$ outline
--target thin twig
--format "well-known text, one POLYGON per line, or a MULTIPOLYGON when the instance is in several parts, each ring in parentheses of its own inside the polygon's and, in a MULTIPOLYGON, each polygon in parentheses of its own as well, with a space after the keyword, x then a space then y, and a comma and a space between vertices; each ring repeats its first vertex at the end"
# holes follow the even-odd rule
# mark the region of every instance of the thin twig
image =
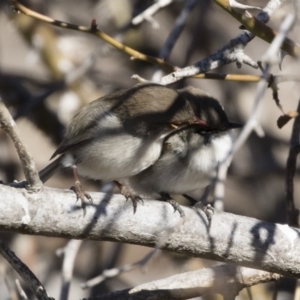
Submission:
POLYGON ((132 19, 132 23, 133 25, 137 25, 141 23, 146 20, 147 21, 151 22, 153 27, 156 28, 160 27, 159 26, 157 22, 153 19, 153 15, 158 12, 158 10, 168 5, 169 5, 174 1, 172 0, 158 0, 149 7, 144 11, 140 14, 136 16, 132 19))
POLYGON ((15 277, 12 271, 13 271, 13 269, 10 265, 9 267, 4 264, 4 262, 0 261, 0 272, 3 278, 9 294, 10 298, 10 300, 20 300, 24 298, 21 298, 17 288, 16 286, 15 277))
POLYGON ((36 12, 26 7, 15 0, 9 0, 15 9, 28 16, 36 19, 50 24, 54 26, 78 31, 91 34, 96 36, 109 44, 122 52, 126 53, 128 55, 133 59, 145 61, 150 63, 155 64, 160 66, 167 71, 173 71, 174 67, 160 59, 144 54, 133 49, 121 43, 97 28, 93 19, 92 26, 88 27, 80 25, 76 25, 69 23, 53 19, 47 16, 36 12))
POLYGON ((16 286, 22 300, 28 300, 28 298, 20 283, 20 282, 17 278, 15 281, 16 286))
MULTIPOLYGON (((194 7, 196 3, 196 0, 186 0, 185 4, 176 20, 174 25, 163 46, 160 51, 158 56, 163 59, 167 61, 175 44, 180 35, 183 30, 186 23, 186 21, 190 13, 194 7)), ((153 82, 158 82, 161 78, 162 74, 162 70, 156 70, 153 75, 152 78, 153 82)))
MULTIPOLYGON (((287 218, 288 224, 295 227, 299 227, 299 210, 295 208, 294 197, 294 178, 296 170, 297 158, 300 151, 299 135, 300 133, 300 117, 298 116, 295 120, 293 126, 290 142, 290 148, 288 157, 286 165, 286 196, 287 218)), ((300 114, 300 99, 299 101, 297 110, 300 114)))
POLYGON ((54 300, 54 298, 49 297, 44 287, 40 282, 38 279, 26 265, 17 257, 13 251, 11 251, 0 239, 0 253, 16 271, 31 289, 35 295, 38 300, 54 300))
POLYGON ((33 160, 19 136, 19 132, 15 123, 9 112, 1 99, 0 100, 0 125, 5 131, 9 135, 13 142, 20 159, 25 177, 27 181, 27 189, 34 191, 38 191, 42 188, 42 183, 39 178, 37 170, 35 164, 33 160))
POLYGON ((190 13, 194 7, 197 1, 195 0, 186 0, 186 2, 175 22, 174 26, 171 31, 166 40, 165 43, 159 53, 159 57, 164 59, 164 61, 168 59, 175 44, 182 31, 183 30, 187 19, 190 13))
POLYGON ((70 283, 73 275, 73 271, 75 260, 76 257, 79 249, 82 243, 82 241, 78 240, 70 240, 66 246, 62 249, 59 249, 57 252, 58 255, 62 255, 62 253, 64 257, 62 271, 62 282, 60 295, 59 299, 62 300, 67 300, 69 295, 70 283))
POLYGON ((135 269, 145 266, 157 251, 156 247, 155 249, 152 250, 144 257, 142 259, 130 264, 127 264, 117 268, 108 269, 104 270, 101 274, 89 280, 82 284, 80 285, 84 289, 90 288, 103 282, 104 280, 115 277, 125 272, 128 272, 135 269))

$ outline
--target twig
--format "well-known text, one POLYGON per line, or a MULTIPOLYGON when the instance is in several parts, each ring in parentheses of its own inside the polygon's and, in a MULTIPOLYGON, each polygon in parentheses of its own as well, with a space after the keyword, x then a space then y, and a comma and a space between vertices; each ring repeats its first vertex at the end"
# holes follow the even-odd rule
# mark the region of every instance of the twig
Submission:
POLYGON ((165 43, 159 53, 159 57, 163 58, 164 60, 168 59, 175 44, 182 31, 183 30, 187 19, 190 13, 194 7, 197 1, 195 0, 186 0, 185 4, 175 22, 174 26, 171 31, 166 40, 165 43))
POLYGON ((49 297, 45 289, 38 279, 24 263, 0 240, 0 253, 10 264, 17 272, 26 283, 31 289, 35 295, 38 300, 54 300, 54 298, 49 297))
POLYGON ((252 109, 251 115, 250 116, 237 139, 235 141, 230 152, 227 157, 224 161, 220 163, 217 174, 216 178, 215 189, 215 195, 214 208, 218 211, 224 211, 224 206, 223 202, 225 191, 225 182, 227 175, 228 168, 232 160, 234 155, 239 148, 243 145, 251 133, 257 125, 257 119, 259 111, 260 104, 268 85, 266 77, 269 72, 269 67, 267 67, 264 72, 264 77, 258 84, 254 103, 252 109))
MULTIPOLYGON (((175 44, 181 33, 184 28, 186 21, 189 15, 196 3, 196 0, 186 0, 185 4, 176 20, 174 25, 162 48, 161 49, 158 56, 167 61, 175 44)), ((152 77, 152 81, 157 82, 161 79, 162 74, 162 70, 156 70, 153 75, 152 77)))
POLYGON ((156 247, 155 249, 152 250, 144 257, 142 259, 130 264, 127 264, 117 268, 108 269, 104 270, 101 274, 89 280, 82 284, 80 286, 84 289, 90 288, 103 282, 104 280, 115 277, 125 272, 128 272, 135 269, 145 266, 157 251, 156 247))
MULTIPOLYGON (((299 210, 295 208, 294 197, 294 178, 296 170, 297 157, 300 152, 299 133, 300 135, 300 117, 298 116, 295 120, 293 126, 290 142, 290 148, 288 157, 286 165, 286 196, 287 218, 288 224, 291 226, 299 227, 299 210)), ((300 99, 299 101, 297 110, 300 114, 300 99)))
POLYGON ((99 29, 95 25, 95 20, 92 20, 92 26, 88 27, 80 25, 76 25, 69 23, 57 20, 36 12, 26 7, 15 0, 9 0, 15 9, 28 16, 36 19, 50 24, 54 26, 78 31, 91 34, 96 36, 109 44, 122 52, 123 52, 135 59, 144 61, 161 66, 161 67, 167 71, 172 71, 174 70, 173 66, 167 63, 160 59, 150 56, 146 55, 135 50, 119 42, 99 29))
POLYGON ((156 28, 160 27, 159 26, 157 22, 153 19, 153 15, 158 12, 158 10, 172 3, 174 1, 172 0, 158 0, 144 11, 143 12, 132 19, 132 23, 133 25, 137 25, 141 23, 146 20, 147 21, 151 22, 153 27, 156 28))
MULTIPOLYGON (((244 30, 244 31, 222 48, 216 52, 212 54, 206 58, 192 65, 176 71, 166 76, 161 79, 160 83, 164 85, 170 84, 182 79, 182 78, 196 75, 200 73, 205 73, 216 68, 233 62, 237 62, 239 67, 243 62, 255 68, 259 67, 256 62, 255 62, 249 57, 245 55, 244 50, 245 46, 255 37, 250 31, 244 30)), ((258 14, 257 19, 261 22, 267 22, 270 16, 275 9, 281 6, 284 1, 274 0, 270 0, 267 6, 258 14)), ((223 1, 227 2, 227 0, 223 1)), ((233 13, 237 14, 236 12, 233 13)))
MULTIPOLYGON (((286 31, 286 20, 291 18, 288 15, 283 22, 279 33, 270 46, 266 53, 268 55, 263 56, 266 66, 263 70, 263 75, 261 80, 258 84, 256 92, 255 100, 253 105, 251 114, 246 124, 241 132, 239 136, 235 141, 230 152, 225 160, 219 165, 215 189, 215 208, 218 212, 223 210, 224 189, 224 185, 227 175, 227 171, 230 164, 236 151, 243 145, 249 136, 252 131, 257 127, 257 120, 259 112, 259 107, 263 97, 268 85, 269 71, 273 62, 273 58, 276 54, 279 49, 280 45, 280 41, 283 41, 284 37, 288 32, 288 28, 286 31), (273 47, 274 43, 277 47, 273 47)), ((289 30, 291 27, 293 22, 289 22, 289 30)))
POLYGON ((42 183, 39 178, 38 173, 36 169, 35 164, 33 160, 19 136, 19 133, 16 125, 9 112, 0 98, 0 125, 6 132, 9 135, 13 142, 20 159, 25 177, 27 181, 27 188, 32 191, 38 191, 42 188, 42 183))
POLYGON ((111 299, 116 300, 123 299, 121 300, 149 299, 153 300, 160 299, 170 299, 174 300, 179 299, 188 299, 216 293, 224 295, 225 299, 234 299, 243 288, 252 286, 260 283, 264 283, 280 279, 280 275, 247 268, 240 268, 240 273, 235 266, 223 265, 218 266, 180 274, 159 280, 143 284, 128 290, 119 291, 101 296, 91 297, 85 300, 105 300, 111 299), (232 297, 229 298, 229 292, 232 297))
MULTIPOLYGON (((242 14, 235 11, 235 9, 230 6, 230 0, 215 0, 213 1, 235 18, 252 34, 264 40, 269 43, 271 43, 278 33, 271 28, 264 24, 269 21, 270 13, 276 9, 287 1, 285 0, 270 0, 265 8, 255 17, 250 14, 247 10, 242 14)), ((300 53, 300 49, 298 44, 289 39, 290 38, 285 37, 280 47, 290 55, 293 57, 298 57, 300 53)))
POLYGON ((28 298, 20 283, 20 282, 17 278, 15 281, 16 286, 22 300, 28 300, 28 298))
POLYGON ((75 260, 76 257, 79 249, 82 243, 82 241, 78 240, 70 240, 66 246, 62 249, 59 249, 57 252, 58 255, 63 255, 64 257, 62 271, 62 283, 60 295, 59 299, 62 300, 66 300, 68 299, 70 284, 73 275, 73 271, 75 260))
POLYGON ((3 278, 9 294, 10 298, 10 300, 20 300, 25 298, 21 298, 17 287, 16 284, 16 280, 14 275, 12 271, 13 269, 10 265, 8 269, 8 266, 4 265, 4 261, 0 261, 0 271, 3 278))

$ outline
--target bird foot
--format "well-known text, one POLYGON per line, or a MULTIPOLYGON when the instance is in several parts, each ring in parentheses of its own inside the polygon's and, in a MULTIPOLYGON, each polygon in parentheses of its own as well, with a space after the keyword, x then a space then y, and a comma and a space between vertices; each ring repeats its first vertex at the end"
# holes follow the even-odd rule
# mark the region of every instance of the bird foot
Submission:
POLYGON ((162 193, 161 195, 161 199, 166 202, 167 202, 173 206, 174 210, 175 213, 177 210, 180 215, 182 219, 183 218, 185 217, 185 214, 183 210, 179 204, 173 199, 171 197, 169 194, 162 193))
POLYGON ((77 198, 76 203, 80 198, 81 202, 81 205, 83 210, 85 211, 86 205, 86 199, 91 203, 93 203, 92 197, 86 192, 82 189, 82 186, 79 180, 76 180, 74 186, 73 185, 70 189, 75 193, 77 198))
POLYGON ((137 203, 145 204, 142 198, 138 195, 134 194, 129 188, 123 185, 119 185, 120 193, 126 198, 126 202, 129 198, 131 200, 133 205, 133 209, 134 213, 136 213, 137 205, 137 203))
POLYGON ((214 213, 214 208, 209 204, 205 205, 200 202, 197 202, 194 206, 194 208, 197 208, 202 210, 205 214, 206 215, 209 222, 210 224, 211 222, 211 220, 214 213))

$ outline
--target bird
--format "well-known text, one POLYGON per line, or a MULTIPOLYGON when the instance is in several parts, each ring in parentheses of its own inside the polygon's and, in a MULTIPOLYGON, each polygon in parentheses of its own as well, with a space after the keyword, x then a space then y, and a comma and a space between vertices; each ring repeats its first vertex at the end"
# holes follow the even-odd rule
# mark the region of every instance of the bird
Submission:
POLYGON ((127 179, 127 183, 136 193, 145 197, 155 198, 160 196, 164 200, 169 201, 180 214, 183 218, 184 213, 171 197, 170 194, 186 195, 209 185, 216 174, 218 165, 225 160, 232 147, 232 136, 229 130, 242 127, 239 123, 229 121, 226 112, 217 100, 207 93, 200 89, 189 86, 178 91, 178 93, 190 103, 193 108, 196 118, 202 121, 205 126, 191 126, 179 131, 175 134, 168 137, 164 142, 160 157, 149 167, 127 179))
MULTIPOLYGON (((51 158, 59 157, 38 173, 43 184, 60 169, 64 167, 73 169, 75 184, 72 188, 82 203, 83 208, 85 204, 85 199, 91 200, 91 196, 82 189, 78 175, 93 179, 100 179, 106 181, 114 180, 129 177, 138 173, 152 165, 160 156, 164 138, 180 126, 184 126, 192 123, 201 125, 201 120, 197 120, 190 104, 186 99, 179 95, 177 91, 161 85, 149 84, 138 84, 130 88, 117 91, 100 98, 83 107, 72 119, 66 129, 64 138, 51 158)), ((138 198, 118 183, 127 197, 131 196, 135 210, 138 198)))

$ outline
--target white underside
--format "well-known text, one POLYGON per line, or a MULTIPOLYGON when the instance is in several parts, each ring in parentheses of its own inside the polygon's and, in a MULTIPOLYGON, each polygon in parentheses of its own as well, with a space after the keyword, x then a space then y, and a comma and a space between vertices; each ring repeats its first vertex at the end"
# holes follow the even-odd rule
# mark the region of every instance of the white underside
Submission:
POLYGON ((226 158, 231 148, 232 140, 229 134, 212 138, 211 142, 195 151, 190 155, 188 159, 182 161, 183 158, 174 153, 169 153, 162 158, 154 165, 140 174, 128 179, 129 185, 139 194, 145 196, 156 196, 158 193, 163 192, 173 194, 182 194, 191 192, 206 187, 216 175, 216 171, 218 164, 226 158))

